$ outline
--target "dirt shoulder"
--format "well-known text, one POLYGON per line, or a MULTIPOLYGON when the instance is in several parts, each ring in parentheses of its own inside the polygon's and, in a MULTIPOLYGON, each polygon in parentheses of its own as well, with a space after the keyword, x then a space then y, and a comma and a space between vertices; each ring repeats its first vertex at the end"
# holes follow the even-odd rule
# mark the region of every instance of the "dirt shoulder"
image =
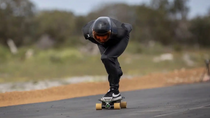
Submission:
MULTIPOLYGON (((73 84, 62 86, 50 88, 42 90, 27 91, 21 92, 16 92, 0 93, 0 107, 7 106, 24 104, 51 101, 79 97, 92 95, 103 94, 108 91, 108 82, 100 82, 98 83, 83 83, 73 84)), ((204 72, 204 68, 195 68, 197 69, 193 69, 187 70, 183 69, 167 73, 155 73, 138 78, 126 79, 121 80, 120 85, 120 91, 127 91, 143 89, 152 88, 162 87, 166 86, 170 86, 179 84, 183 84, 194 83, 204 81, 201 78, 204 72)))

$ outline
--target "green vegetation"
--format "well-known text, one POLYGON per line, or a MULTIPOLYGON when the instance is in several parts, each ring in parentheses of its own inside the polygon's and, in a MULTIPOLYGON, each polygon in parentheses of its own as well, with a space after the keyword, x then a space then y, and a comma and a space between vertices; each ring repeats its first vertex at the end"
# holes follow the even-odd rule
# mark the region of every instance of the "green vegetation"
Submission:
MULTIPOLYGON (((0 55, 4 55, 5 58, 1 58, 0 65, 0 83, 5 82, 28 81, 34 81, 46 79, 62 79, 74 76, 93 75, 106 75, 106 72, 101 62, 99 53, 95 55, 91 55, 82 52, 75 48, 70 48, 41 50, 36 48, 20 48, 19 52, 15 55, 11 54, 7 48, 1 48, 0 55), (30 57, 25 54, 30 51, 34 54, 30 57)), ((142 75, 154 72, 166 72, 177 69, 186 68, 191 68, 204 66, 204 59, 210 57, 208 53, 209 50, 192 50, 177 52, 169 48, 164 47, 159 45, 152 47, 146 47, 142 46, 141 53, 133 53, 132 50, 139 50, 138 48, 134 49, 133 45, 135 44, 130 43, 126 51, 119 59, 120 62, 125 75, 142 75), (170 53, 174 55, 174 59, 170 61, 166 61, 154 62, 153 59, 163 53, 170 53), (190 58, 195 64, 190 66, 183 60, 183 54, 188 54, 190 58)))

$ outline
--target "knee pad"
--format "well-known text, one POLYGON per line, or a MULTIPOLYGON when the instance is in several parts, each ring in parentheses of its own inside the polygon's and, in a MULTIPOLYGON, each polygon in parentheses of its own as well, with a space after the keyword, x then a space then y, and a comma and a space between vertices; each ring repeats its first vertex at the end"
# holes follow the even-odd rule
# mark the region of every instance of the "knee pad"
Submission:
POLYGON ((122 70, 120 69, 119 73, 119 77, 121 77, 123 74, 122 70))

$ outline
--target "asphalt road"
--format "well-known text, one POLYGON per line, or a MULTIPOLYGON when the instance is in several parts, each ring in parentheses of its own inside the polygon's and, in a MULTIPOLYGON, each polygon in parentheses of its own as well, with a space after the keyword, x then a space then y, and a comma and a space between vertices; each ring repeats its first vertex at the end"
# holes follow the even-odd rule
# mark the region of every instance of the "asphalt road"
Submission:
POLYGON ((123 92, 122 95, 126 97, 125 101, 126 100, 128 104, 128 108, 119 110, 103 110, 95 111, 95 105, 98 101, 97 100, 103 95, 92 96, 77 98, 63 100, 50 102, 22 105, 6 107, 0 107, 0 118, 100 118, 160 118, 210 118, 210 83, 199 83, 201 84, 181 85, 177 86, 160 88, 152 89, 140 90, 127 92, 123 92))

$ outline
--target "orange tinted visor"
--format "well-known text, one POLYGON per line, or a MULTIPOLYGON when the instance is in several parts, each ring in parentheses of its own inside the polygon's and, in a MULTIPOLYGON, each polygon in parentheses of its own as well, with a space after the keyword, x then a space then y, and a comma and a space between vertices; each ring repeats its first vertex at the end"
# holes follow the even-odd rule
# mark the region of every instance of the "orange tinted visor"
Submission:
POLYGON ((98 35, 94 30, 93 32, 93 36, 96 41, 100 43, 104 43, 108 41, 110 37, 111 32, 110 31, 103 35, 98 35))

